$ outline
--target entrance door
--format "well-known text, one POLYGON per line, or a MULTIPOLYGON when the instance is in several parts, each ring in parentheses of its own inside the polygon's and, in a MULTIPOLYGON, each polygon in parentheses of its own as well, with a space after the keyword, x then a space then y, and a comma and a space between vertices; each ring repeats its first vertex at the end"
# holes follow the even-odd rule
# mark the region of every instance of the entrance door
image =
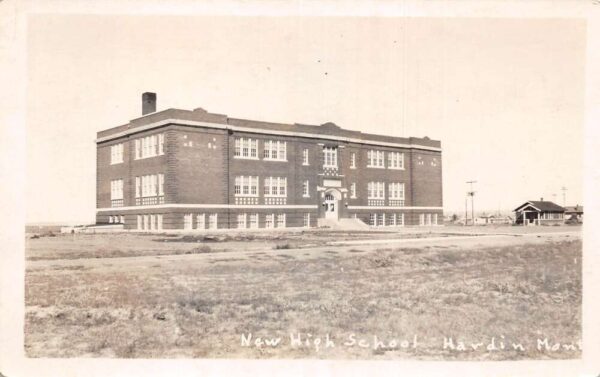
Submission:
POLYGON ((328 219, 338 220, 338 202, 335 198, 331 193, 327 193, 325 196, 325 218, 328 219))

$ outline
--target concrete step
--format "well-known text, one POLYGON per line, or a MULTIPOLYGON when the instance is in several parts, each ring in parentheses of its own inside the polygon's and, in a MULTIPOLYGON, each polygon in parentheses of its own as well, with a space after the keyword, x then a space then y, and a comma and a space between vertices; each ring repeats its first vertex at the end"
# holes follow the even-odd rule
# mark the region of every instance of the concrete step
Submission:
POLYGON ((334 220, 321 218, 322 219, 318 219, 318 227, 325 227, 338 230, 359 230, 368 229, 371 227, 366 224, 359 219, 353 218, 342 218, 338 220, 334 220))

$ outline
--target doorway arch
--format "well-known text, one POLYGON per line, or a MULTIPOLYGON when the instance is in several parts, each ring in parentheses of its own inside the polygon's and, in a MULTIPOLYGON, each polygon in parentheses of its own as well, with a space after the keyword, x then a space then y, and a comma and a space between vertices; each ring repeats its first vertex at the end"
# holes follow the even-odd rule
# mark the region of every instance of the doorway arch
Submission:
POLYGON ((325 218, 338 221, 339 217, 339 203, 341 202, 342 196, 340 191, 335 189, 330 189, 324 192, 324 200, 325 218))

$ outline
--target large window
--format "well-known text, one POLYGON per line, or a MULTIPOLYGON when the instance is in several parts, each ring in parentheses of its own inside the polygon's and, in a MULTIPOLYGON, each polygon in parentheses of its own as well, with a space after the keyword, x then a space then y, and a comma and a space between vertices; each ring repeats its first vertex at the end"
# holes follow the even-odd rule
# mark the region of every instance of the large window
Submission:
POLYGON ((404 200, 404 183, 390 183, 388 187, 389 187, 389 199, 394 200, 404 200))
POLYGON ((267 214, 265 217, 265 228, 274 228, 275 224, 274 219, 275 214, 267 214))
POLYGON ((303 218, 303 227, 310 227, 310 213, 304 213, 303 218))
POLYGON ((184 230, 191 230, 193 226, 193 214, 191 213, 184 215, 184 230))
POLYGON ((235 142, 234 156, 235 158, 254 159, 258 159, 258 139, 242 138, 236 138, 234 144, 235 142))
POLYGON ((196 219, 196 229, 205 229, 206 227, 205 221, 206 217, 204 213, 200 214, 197 214, 196 219))
POLYGON ((119 199, 123 199, 123 180, 121 179, 111 180, 111 200, 119 199))
POLYGON ((236 176, 235 179, 234 192, 235 196, 241 196, 258 197, 258 180, 259 180, 258 176, 236 176))
POLYGON ((398 152, 388 152, 388 168, 393 169, 404 169, 404 153, 398 152))
POLYGON ((164 174, 149 174, 151 175, 135 176, 135 189, 136 205, 162 204, 164 201, 164 174))
POLYGON ((367 167, 378 168, 383 168, 385 167, 384 162, 384 151, 373 150, 369 150, 367 154, 367 167))
POLYGON ((256 213, 254 214, 250 214, 249 219, 249 228, 253 229, 258 228, 259 228, 259 223, 258 216, 260 216, 256 213))
POLYGON ((119 207, 123 206, 123 179, 117 179, 111 181, 111 207, 119 207))
POLYGON ((264 197, 287 197, 287 177, 266 177, 264 180, 264 197))
POLYGON ((121 142, 120 144, 112 145, 111 148, 111 164, 115 164, 122 163, 123 161, 123 154, 124 146, 121 142))
POLYGON ((216 213, 211 213, 213 214, 209 214, 209 219, 208 228, 211 229, 217 229, 218 227, 218 214, 216 213))
POLYGON ((355 169, 356 167, 356 154, 355 152, 351 152, 350 157, 350 167, 351 169, 355 169))
MULTIPOLYGON (((163 230, 163 214, 148 214, 146 215, 137 215, 137 230, 163 230)), ((184 216, 184 226, 185 224, 185 218, 184 216)))
POLYGON ((276 141, 268 140, 264 142, 263 158, 264 160, 283 161, 287 161, 286 142, 280 141, 276 141))
POLYGON ((368 195, 368 199, 385 199, 385 183, 383 182, 369 182, 368 185, 367 193, 368 195))
POLYGON ((325 147, 323 148, 324 156, 324 163, 323 167, 326 168, 336 168, 338 167, 337 158, 337 148, 335 147, 325 147))
POLYGON ((302 165, 306 165, 305 166, 309 165, 309 150, 307 149, 303 149, 303 154, 302 156, 303 160, 302 165))
POLYGON ((164 154, 164 134, 162 133, 160 134, 156 134, 140 138, 135 140, 135 159, 140 159, 152 157, 164 154))
POLYGON ((246 228, 247 220, 247 213, 237 214, 237 228, 240 229, 244 229, 246 228))
POLYGON ((276 227, 279 228, 285 228, 286 226, 286 214, 278 214, 277 217, 277 222, 276 227))

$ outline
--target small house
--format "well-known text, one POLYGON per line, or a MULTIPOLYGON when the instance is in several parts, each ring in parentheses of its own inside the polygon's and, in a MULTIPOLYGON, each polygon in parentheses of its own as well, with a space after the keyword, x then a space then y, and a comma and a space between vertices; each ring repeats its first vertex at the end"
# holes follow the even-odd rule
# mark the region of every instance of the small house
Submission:
POLYGON ((516 224, 525 225, 551 225, 564 224, 565 216, 565 208, 550 201, 544 201, 543 199, 539 201, 528 201, 518 207, 514 210, 516 217, 516 224))
POLYGON ((565 209, 565 219, 568 221, 580 223, 583 222, 583 206, 577 205, 575 206, 566 206, 565 209))

